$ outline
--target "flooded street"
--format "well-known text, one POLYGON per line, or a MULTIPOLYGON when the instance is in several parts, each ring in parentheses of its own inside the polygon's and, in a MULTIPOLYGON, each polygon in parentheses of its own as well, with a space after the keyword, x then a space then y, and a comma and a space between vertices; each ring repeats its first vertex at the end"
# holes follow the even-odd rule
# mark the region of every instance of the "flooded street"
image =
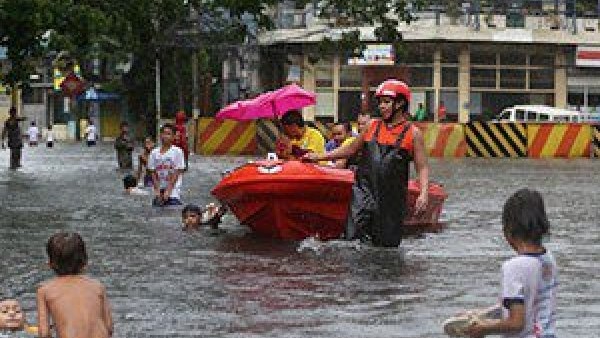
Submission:
MULTIPOLYGON (((547 246, 555 255, 559 270, 558 336, 562 338, 595 337, 600 331, 600 284, 597 280, 600 267, 600 161, 586 160, 431 160, 431 178, 444 184, 449 194, 443 215, 447 227, 443 232, 405 240, 399 249, 382 249, 330 243, 319 250, 299 250, 299 243, 268 240, 252 236, 229 215, 225 218, 222 235, 182 232, 179 210, 153 210, 149 196, 124 197, 112 143, 94 148, 60 144, 51 151, 44 147, 24 149, 23 170, 8 171, 8 150, 0 152, 0 289, 1 295, 16 297, 23 303, 29 321, 35 321, 35 292, 37 284, 53 275, 46 264, 45 243, 49 236, 59 230, 78 231, 86 241, 89 258, 87 273, 105 283, 113 309, 116 337, 342 337, 346 338, 385 337, 445 337, 440 323, 462 309, 492 305, 500 293, 500 264, 514 253, 502 237, 500 219, 503 202, 516 189, 527 186, 542 191, 552 227, 547 246)), ((182 195, 185 203, 205 204, 212 201, 209 191, 220 180, 220 172, 247 160, 239 158, 193 156, 184 179, 182 195)))

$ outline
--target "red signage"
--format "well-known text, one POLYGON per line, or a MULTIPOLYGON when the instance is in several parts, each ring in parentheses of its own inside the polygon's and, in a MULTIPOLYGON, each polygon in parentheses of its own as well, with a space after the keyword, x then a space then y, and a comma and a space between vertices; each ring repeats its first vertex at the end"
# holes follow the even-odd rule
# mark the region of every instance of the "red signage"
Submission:
POLYGON ((65 96, 69 96, 73 97, 78 95, 85 91, 85 82, 78 77, 78 76, 73 73, 69 73, 65 78, 60 85, 62 91, 65 96))

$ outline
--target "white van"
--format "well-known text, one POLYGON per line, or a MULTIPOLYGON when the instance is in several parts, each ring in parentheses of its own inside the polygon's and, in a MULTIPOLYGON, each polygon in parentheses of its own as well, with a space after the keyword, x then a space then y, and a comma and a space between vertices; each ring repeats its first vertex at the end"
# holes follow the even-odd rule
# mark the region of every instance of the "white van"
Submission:
POLYGON ((542 105, 517 105, 512 107, 506 108, 500 113, 496 120, 500 122, 585 122, 589 120, 588 114, 583 114, 574 110, 568 110, 542 105))

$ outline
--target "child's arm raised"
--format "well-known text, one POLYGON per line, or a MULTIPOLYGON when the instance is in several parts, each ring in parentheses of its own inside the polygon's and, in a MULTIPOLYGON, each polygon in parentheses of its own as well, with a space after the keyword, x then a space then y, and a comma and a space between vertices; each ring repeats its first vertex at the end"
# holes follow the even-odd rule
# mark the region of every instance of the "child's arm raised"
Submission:
POLYGON ((484 320, 475 323, 466 330, 467 335, 472 338, 480 338, 492 334, 499 334, 514 333, 522 331, 525 325, 525 307, 523 303, 512 303, 509 307, 509 317, 504 319, 496 320, 484 320))
POLYGON ((51 337, 49 321, 48 310, 46 303, 44 290, 41 286, 37 292, 37 302, 38 324, 38 337, 43 338, 47 338, 51 337))

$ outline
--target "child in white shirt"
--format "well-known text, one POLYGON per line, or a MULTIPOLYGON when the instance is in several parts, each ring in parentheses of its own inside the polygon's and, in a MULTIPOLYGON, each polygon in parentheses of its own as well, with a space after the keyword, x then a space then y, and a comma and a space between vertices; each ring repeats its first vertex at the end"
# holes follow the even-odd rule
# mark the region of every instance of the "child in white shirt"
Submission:
POLYGON ((40 133, 38 128, 36 125, 35 121, 32 121, 28 130, 29 144, 30 147, 34 147, 38 145, 38 139, 39 133, 40 133))

